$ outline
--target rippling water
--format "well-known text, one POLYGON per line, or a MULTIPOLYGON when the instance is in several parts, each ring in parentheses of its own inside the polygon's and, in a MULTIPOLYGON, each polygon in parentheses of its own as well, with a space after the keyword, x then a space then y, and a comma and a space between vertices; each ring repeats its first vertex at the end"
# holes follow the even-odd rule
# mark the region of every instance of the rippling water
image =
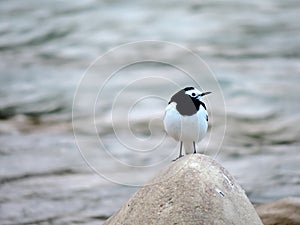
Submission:
POLYGON ((117 65, 124 65, 128 59, 136 59, 165 57, 183 68, 191 68, 200 74, 195 77, 200 80, 202 89, 213 89, 214 95, 207 97, 211 119, 209 135, 198 146, 214 157, 232 173, 247 192, 252 201, 263 202, 300 193, 299 160, 300 127, 299 74, 300 25, 297 21, 300 13, 300 5, 296 0, 286 1, 208 1, 184 3, 170 0, 162 2, 137 1, 122 3, 114 1, 51 1, 43 2, 31 0, 24 2, 11 0, 1 2, 0 45, 0 165, 0 219, 2 224, 73 224, 98 224, 110 215, 136 190, 135 186, 143 184, 177 155, 178 147, 174 141, 166 137, 162 127, 161 118, 168 99, 178 87, 193 84, 192 80, 183 72, 169 65, 158 62, 135 63, 116 71, 110 80, 106 80, 110 71, 117 65), (87 67, 99 56, 120 45, 141 40, 163 40, 166 47, 128 48, 113 51, 113 55, 107 55, 86 72, 87 67), (173 48, 168 47, 168 41, 190 48, 207 63, 215 73, 217 84, 204 64, 196 64, 173 48), (75 102, 74 118, 76 141, 73 135, 72 116, 73 99, 80 81, 84 83, 75 102), (99 94, 92 108, 90 102, 99 94), (95 122, 90 117, 95 110, 95 122), (84 74, 90 80, 81 80, 84 74), (223 93, 225 102, 220 101, 223 93), (78 151, 78 142, 82 151, 78 151))

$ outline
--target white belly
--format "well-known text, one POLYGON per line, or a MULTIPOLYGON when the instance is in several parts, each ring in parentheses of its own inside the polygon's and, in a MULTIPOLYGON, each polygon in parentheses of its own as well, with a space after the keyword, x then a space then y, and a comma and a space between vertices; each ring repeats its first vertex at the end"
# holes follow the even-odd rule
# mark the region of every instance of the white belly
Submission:
POLYGON ((202 106, 197 113, 191 116, 184 116, 180 115, 176 108, 176 103, 172 103, 167 106, 165 113, 164 120, 164 126, 167 133, 177 141, 183 141, 185 145, 192 145, 193 142, 198 142, 203 139, 207 131, 208 125, 206 118, 207 114, 206 110, 202 106))

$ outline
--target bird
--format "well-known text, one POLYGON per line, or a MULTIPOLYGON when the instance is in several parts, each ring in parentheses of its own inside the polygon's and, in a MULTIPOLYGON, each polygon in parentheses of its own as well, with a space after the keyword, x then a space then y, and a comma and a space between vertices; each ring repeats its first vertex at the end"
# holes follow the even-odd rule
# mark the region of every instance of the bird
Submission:
POLYGON ((166 133, 180 143, 180 149, 179 156, 175 160, 183 156, 182 149, 184 145, 185 154, 197 153, 196 147, 196 143, 203 139, 207 131, 208 127, 208 116, 207 109, 205 104, 202 100, 202 97, 211 93, 212 92, 202 92, 194 87, 190 86, 182 89, 173 95, 167 105, 164 116, 163 120, 164 126, 166 133))

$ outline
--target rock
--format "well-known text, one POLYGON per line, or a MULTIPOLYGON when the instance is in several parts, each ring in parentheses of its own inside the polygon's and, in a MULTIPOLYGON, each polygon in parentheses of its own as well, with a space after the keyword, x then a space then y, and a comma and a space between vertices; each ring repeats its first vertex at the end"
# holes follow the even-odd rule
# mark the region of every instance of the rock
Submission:
POLYGON ((257 212, 260 217, 265 225, 299 225, 300 223, 300 198, 294 197, 287 197, 289 198, 284 198, 276 201, 264 204, 256 207, 257 212))
POLYGON ((162 224, 166 225, 183 224, 187 225, 196 224, 233 225, 263 225, 255 210, 242 189, 236 182, 232 176, 219 164, 208 156, 197 154, 185 156, 172 163, 164 169, 148 184, 137 191, 122 208, 107 220, 104 225, 131 225, 154 224, 162 224))

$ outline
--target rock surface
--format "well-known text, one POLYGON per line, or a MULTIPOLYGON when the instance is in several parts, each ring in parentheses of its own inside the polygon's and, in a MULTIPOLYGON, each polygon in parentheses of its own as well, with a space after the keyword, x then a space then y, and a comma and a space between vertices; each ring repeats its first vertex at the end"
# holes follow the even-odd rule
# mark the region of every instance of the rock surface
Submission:
POLYGON ((151 182, 140 189, 131 197, 125 205, 104 223, 106 225, 121 225, 162 224, 167 225, 182 224, 189 225, 194 224, 235 225, 263 225, 255 210, 242 189, 236 182, 232 176, 219 164, 208 156, 196 154, 183 157, 172 163, 158 174, 151 182))
POLYGON ((287 197, 289 198, 284 198, 276 201, 264 204, 257 207, 256 208, 257 212, 265 225, 299 225, 300 223, 300 198, 292 197, 287 197))

